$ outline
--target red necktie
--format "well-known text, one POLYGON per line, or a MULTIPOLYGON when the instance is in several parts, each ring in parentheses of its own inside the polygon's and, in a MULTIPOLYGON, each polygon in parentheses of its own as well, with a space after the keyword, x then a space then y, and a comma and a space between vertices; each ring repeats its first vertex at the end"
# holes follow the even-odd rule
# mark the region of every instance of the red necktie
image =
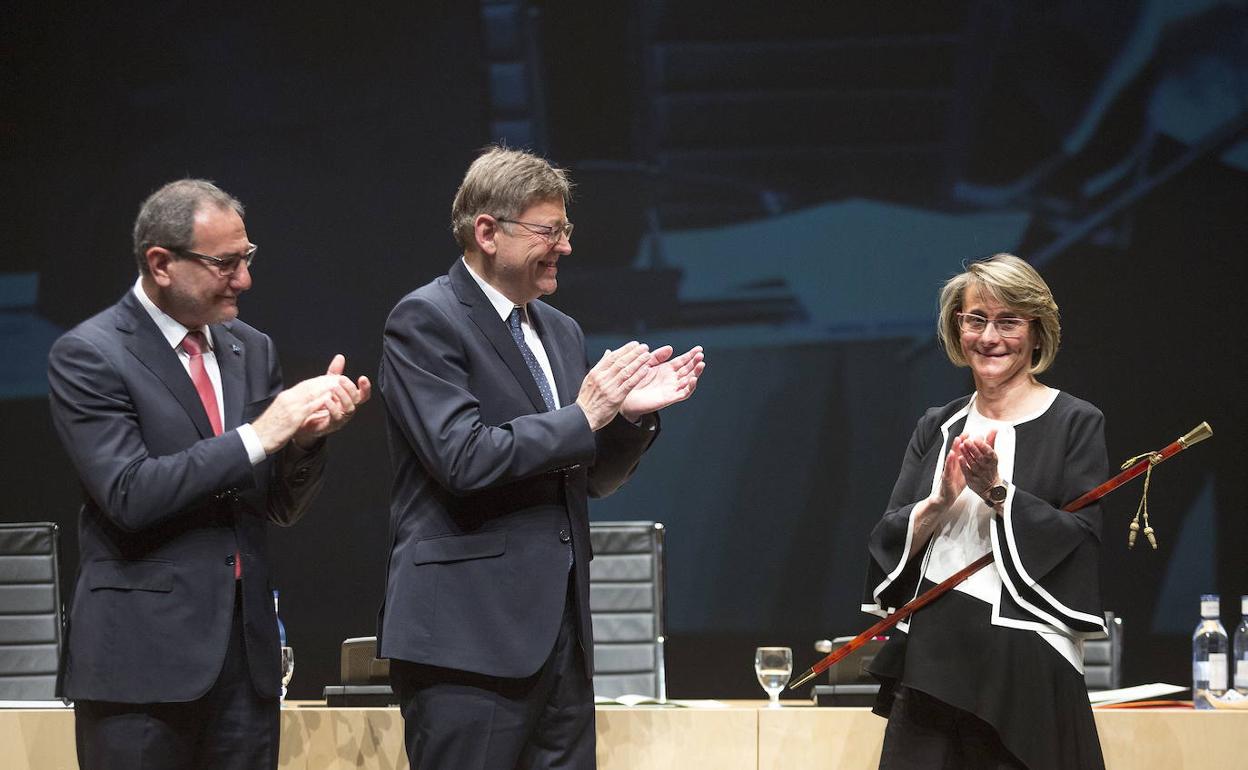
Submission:
POLYGON ((192 331, 187 334, 182 343, 182 347, 189 356, 189 368, 192 381, 207 414, 214 435, 221 435, 223 431, 219 409, 214 389, 203 360, 203 349, 207 345, 202 331, 192 331))
MULTIPOLYGON (((201 331, 190 331, 180 345, 189 357, 189 369, 192 381, 205 410, 214 434, 218 436, 222 434, 223 428, 214 388, 203 361, 203 351, 206 346, 206 339, 201 331)), ((234 561, 235 580, 241 578, 241 553, 236 551, 234 561)))

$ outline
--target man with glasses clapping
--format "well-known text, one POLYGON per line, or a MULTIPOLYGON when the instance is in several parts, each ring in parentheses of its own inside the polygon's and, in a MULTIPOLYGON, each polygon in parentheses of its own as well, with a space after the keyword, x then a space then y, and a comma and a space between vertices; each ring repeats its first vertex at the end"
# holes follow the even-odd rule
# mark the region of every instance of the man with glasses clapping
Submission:
POLYGON ((391 675, 404 717, 407 749, 412 770, 432 768, 591 768, 596 763, 592 682, 593 653, 588 601, 589 538, 587 497, 610 494, 628 478, 659 430, 656 411, 691 396, 704 366, 700 347, 673 358, 669 345, 653 350, 635 340, 607 353, 590 369, 577 322, 538 299, 555 291, 560 263, 572 250, 565 206, 571 188, 566 173, 531 153, 493 147, 472 162, 452 205, 452 228, 463 253, 447 274, 403 297, 386 322, 378 383, 389 414, 390 444, 397 476, 393 488, 388 579, 379 632, 379 656, 392 659, 391 675))
POLYGON ((48 361, 52 419, 85 491, 79 529, 80 567, 70 612, 67 651, 62 667, 64 696, 74 699, 78 760, 81 768, 276 768, 279 730, 279 646, 266 544, 268 521, 287 526, 299 519, 320 486, 326 453, 324 437, 344 426, 370 394, 369 380, 343 377, 345 358, 337 354, 325 374, 283 389, 275 348, 267 336, 237 319, 239 296, 250 288, 257 247, 247 238, 241 203, 206 180, 184 179, 159 188, 142 205, 132 234, 140 277, 119 302, 66 333, 54 344, 48 361))

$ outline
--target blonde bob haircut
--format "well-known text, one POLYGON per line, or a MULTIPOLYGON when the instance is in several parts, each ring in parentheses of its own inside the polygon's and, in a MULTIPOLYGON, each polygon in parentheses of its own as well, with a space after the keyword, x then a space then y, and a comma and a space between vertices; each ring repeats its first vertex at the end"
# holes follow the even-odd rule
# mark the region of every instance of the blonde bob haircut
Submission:
POLYGON ((1059 348, 1061 335, 1058 306, 1049 287, 1034 268, 1025 261, 1011 254, 1000 253, 988 258, 967 263, 965 271, 947 280, 941 292, 937 332, 940 343, 949 358, 956 366, 964 367, 969 365, 961 350, 958 313, 963 311, 964 298, 968 289, 974 288, 1022 316, 1031 318, 1036 335, 1037 347, 1033 352, 1029 372, 1034 375, 1046 371, 1053 363, 1059 348))
POLYGON ((529 152, 495 145, 487 147, 469 167, 453 201, 451 223, 453 233, 459 246, 467 251, 474 245, 475 218, 484 213, 497 218, 514 219, 533 204, 557 199, 566 205, 571 197, 572 183, 566 171, 529 152))

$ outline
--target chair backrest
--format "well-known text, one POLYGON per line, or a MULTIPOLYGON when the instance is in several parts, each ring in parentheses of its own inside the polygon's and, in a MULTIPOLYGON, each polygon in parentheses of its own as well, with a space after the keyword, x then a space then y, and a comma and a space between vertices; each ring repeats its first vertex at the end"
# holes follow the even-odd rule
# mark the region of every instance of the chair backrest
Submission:
POLYGON ((590 601, 595 647, 595 695, 611 697, 627 694, 637 694, 659 699, 666 699, 664 651, 665 634, 664 607, 665 574, 663 549, 665 529, 662 524, 651 521, 590 523, 590 536, 595 558, 590 563, 590 601))
POLYGON ((47 700, 55 697, 58 670, 62 641, 62 616, 59 574, 59 534, 57 525, 50 522, 32 523, 0 523, 0 700, 47 700))
MULTIPOLYGON (((877 637, 870 640, 832 666, 828 670, 828 685, 875 685, 878 691, 878 681, 868 672, 868 668, 885 643, 885 639, 877 637)), ((855 636, 841 636, 832 640, 829 652, 836 649, 853 640, 855 636)))
POLYGON ((1084 660, 1084 672, 1087 689, 1093 691, 1116 689, 1122 687, 1122 655, 1123 639, 1122 620, 1111 612, 1106 612, 1105 617, 1108 630, 1108 637, 1104 639, 1085 641, 1083 646, 1084 660))

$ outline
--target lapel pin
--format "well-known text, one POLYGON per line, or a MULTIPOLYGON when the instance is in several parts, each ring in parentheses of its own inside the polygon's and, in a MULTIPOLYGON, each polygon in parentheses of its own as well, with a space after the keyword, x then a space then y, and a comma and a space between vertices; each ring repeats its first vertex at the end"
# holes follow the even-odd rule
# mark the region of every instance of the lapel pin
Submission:
POLYGON ((236 344, 232 343, 231 348, 232 352, 236 354, 241 354, 241 347, 236 344))

